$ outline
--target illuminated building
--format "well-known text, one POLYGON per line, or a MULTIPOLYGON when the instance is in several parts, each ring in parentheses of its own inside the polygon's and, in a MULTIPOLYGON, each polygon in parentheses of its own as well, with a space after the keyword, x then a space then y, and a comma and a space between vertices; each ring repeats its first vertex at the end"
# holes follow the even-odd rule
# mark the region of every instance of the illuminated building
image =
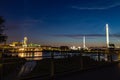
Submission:
POLYGON ((13 42, 9 45, 13 47, 18 47, 22 46, 22 43, 20 42, 13 42))
POLYGON ((76 50, 78 49, 74 46, 73 46, 69 49, 76 50))
POLYGON ((27 47, 27 41, 28 41, 27 37, 24 37, 23 43, 23 47, 27 47))

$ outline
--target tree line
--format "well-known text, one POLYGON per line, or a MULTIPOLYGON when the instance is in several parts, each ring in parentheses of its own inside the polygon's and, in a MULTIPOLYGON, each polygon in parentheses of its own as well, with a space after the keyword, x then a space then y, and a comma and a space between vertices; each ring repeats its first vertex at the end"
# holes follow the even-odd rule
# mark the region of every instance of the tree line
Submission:
POLYGON ((5 21, 1 15, 0 17, 0 43, 5 43, 7 39, 7 37, 4 33, 5 29, 5 23, 4 25, 5 21))

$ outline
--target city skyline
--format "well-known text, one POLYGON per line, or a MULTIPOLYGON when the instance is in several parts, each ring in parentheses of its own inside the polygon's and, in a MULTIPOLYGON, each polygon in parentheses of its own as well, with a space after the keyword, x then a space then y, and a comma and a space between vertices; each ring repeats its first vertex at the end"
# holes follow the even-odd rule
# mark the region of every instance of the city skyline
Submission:
POLYGON ((119 40, 120 38, 120 25, 119 20, 120 22, 120 15, 119 17, 120 11, 119 12, 120 6, 120 1, 118 0, 98 0, 100 1, 92 0, 17 0, 19 1, 13 0, 1 0, 0 6, 0 10, 2 11, 0 14, 6 21, 5 25, 6 25, 7 30, 5 32, 8 36, 8 43, 14 41, 22 41, 25 36, 27 36, 29 41, 28 42, 38 43, 44 45, 51 45, 55 46, 66 45, 71 46, 73 45, 78 46, 82 46, 82 42, 83 36, 86 36, 86 46, 105 46, 106 44, 105 31, 105 26, 107 22, 109 24, 110 32, 110 42, 113 43, 117 44, 118 47, 120 44, 119 40))

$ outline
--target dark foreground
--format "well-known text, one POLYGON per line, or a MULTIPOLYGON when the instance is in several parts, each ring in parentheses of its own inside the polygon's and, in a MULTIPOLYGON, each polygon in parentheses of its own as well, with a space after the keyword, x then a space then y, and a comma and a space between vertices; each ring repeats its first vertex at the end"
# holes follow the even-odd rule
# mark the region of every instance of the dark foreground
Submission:
POLYGON ((65 76, 59 77, 55 80, 120 80, 120 63, 118 63, 118 64, 107 67, 94 70, 86 71, 88 72, 77 73, 65 76))
MULTIPOLYGON (((99 55, 98 57, 97 55, 98 60, 96 60, 88 56, 81 56, 80 54, 71 56, 70 55, 67 57, 62 54, 65 57, 58 58, 54 58, 52 53, 51 55, 51 58, 46 58, 41 60, 27 60, 22 58, 14 57, 9 57, 1 58, 2 60, 0 67, 0 80, 44 80, 42 79, 48 80, 52 78, 50 77, 55 78, 51 80, 55 80, 90 80, 120 80, 120 63, 116 62, 109 62, 112 60, 106 61, 104 59, 100 59, 99 55)), ((39 58, 41 59, 41 57, 37 57, 39 58)), ((34 58, 33 56, 32 58, 34 58)), ((109 57, 108 58, 109 60, 109 57)))
MULTIPOLYGON (((55 80, 120 80, 120 63, 116 64, 114 64, 106 67, 106 66, 101 68, 89 70, 81 72, 77 72, 66 75, 59 76, 54 79, 55 80)), ((43 80, 40 78, 35 78, 33 79, 29 79, 32 80, 43 80)))

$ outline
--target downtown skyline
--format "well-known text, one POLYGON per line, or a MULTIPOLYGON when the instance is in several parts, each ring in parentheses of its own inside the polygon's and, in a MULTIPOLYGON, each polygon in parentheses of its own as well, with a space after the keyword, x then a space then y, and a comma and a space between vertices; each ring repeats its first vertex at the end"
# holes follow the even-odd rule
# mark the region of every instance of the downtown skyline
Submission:
POLYGON ((28 37, 28 42, 33 43, 37 43, 43 45, 50 45, 57 46, 66 45, 71 46, 73 45, 78 46, 82 46, 83 35, 84 36, 86 36, 86 46, 104 46, 106 45, 105 30, 105 26, 107 22, 109 24, 110 32, 110 43, 115 43, 118 47, 120 44, 120 22, 119 24, 120 18, 120 1, 118 0, 1 0, 0 7, 1 12, 0 15, 1 16, 6 20, 5 24, 7 29, 5 32, 8 36, 8 43, 14 41, 22 41, 25 35, 26 36, 28 37))

